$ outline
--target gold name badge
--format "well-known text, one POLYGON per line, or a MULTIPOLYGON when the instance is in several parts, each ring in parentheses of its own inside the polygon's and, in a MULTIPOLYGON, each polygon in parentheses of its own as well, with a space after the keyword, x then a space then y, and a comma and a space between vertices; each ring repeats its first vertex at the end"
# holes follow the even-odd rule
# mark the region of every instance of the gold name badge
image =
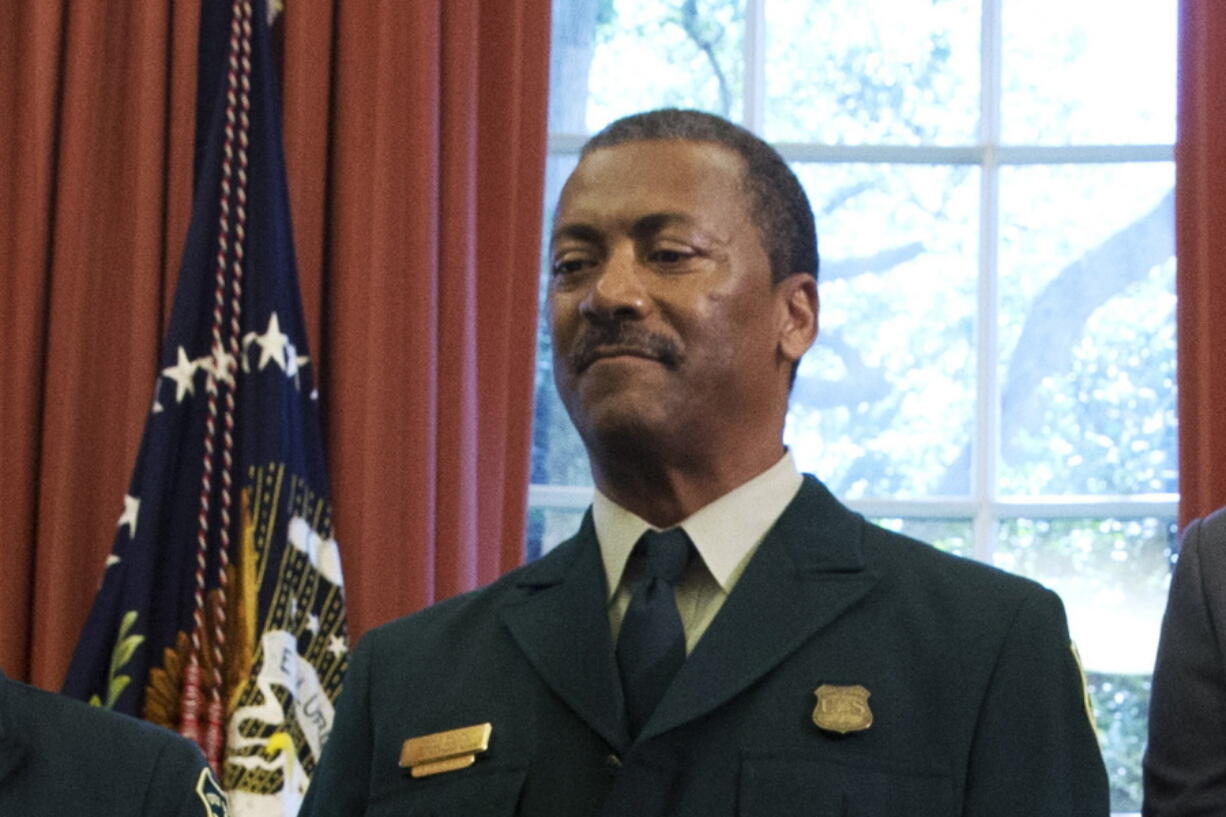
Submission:
POLYGON ((477 754, 487 751, 493 725, 487 723, 465 727, 408 739, 402 745, 399 761, 400 768, 409 768, 412 777, 416 778, 464 768, 473 764, 477 754))
POLYGON ((871 693, 862 685, 842 686, 823 684, 815 690, 817 703, 812 715, 814 723, 821 729, 842 734, 869 729, 873 722, 873 714, 868 704, 868 699, 871 693))

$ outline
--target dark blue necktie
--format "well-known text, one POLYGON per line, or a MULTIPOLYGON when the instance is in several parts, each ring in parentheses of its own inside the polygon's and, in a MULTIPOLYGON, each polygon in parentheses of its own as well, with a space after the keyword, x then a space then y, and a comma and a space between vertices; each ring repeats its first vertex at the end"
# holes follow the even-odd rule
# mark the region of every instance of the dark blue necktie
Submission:
POLYGON ((688 535, 679 527, 664 531, 645 531, 636 544, 630 558, 641 566, 641 574, 622 622, 617 645, 617 659, 626 705, 631 736, 636 737, 655 709, 685 658, 685 636, 673 592, 691 556, 692 546, 688 535))

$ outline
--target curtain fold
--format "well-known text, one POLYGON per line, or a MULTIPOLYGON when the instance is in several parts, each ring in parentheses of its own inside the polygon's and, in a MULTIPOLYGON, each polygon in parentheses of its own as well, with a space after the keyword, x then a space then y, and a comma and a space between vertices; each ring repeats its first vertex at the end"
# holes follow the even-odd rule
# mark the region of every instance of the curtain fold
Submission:
POLYGON ((0 4, 6 62, 0 77, 0 383, 0 433, 4 462, 0 479, 0 604, 5 624, 0 630, 0 659, 6 672, 57 688, 98 582, 152 395, 157 345, 166 318, 173 274, 185 236, 189 208, 195 74, 195 17, 190 2, 171 10, 158 4, 33 4, 10 0, 0 4))
POLYGON ((1221 375, 1226 359, 1226 138, 1222 138, 1226 115, 1226 4, 1214 0, 1181 0, 1179 30, 1178 130, 1176 152, 1176 245, 1178 260, 1177 294, 1178 400, 1180 423, 1180 525, 1226 504, 1226 378, 1221 375))
MULTIPOLYGON (((346 578, 351 634, 490 580, 521 560, 528 465, 548 62, 548 0, 424 0, 377 4, 293 0, 283 16, 283 116, 298 268, 324 416, 335 519, 346 578)), ((4 461, 0 477, 0 615, 0 667, 14 677, 57 689, 100 578, 143 428, 190 210, 198 5, 0 2, 0 267, 0 432, 4 461)))

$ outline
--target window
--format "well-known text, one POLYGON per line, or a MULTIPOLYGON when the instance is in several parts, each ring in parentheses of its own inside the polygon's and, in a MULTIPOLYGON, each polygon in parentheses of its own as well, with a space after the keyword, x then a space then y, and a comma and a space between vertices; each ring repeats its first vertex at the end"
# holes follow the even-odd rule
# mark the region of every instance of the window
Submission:
MULTIPOLYGON (((785 436, 803 470, 813 472, 850 506, 887 527, 1040 580, 1061 594, 1087 671, 1117 812, 1138 811, 1149 680, 1169 575, 1177 497, 1174 343, 1173 165, 1176 0, 1156 0, 1121 11, 1107 0, 652 0, 558 0, 555 5, 551 136, 546 201, 551 208, 586 136, 620 115, 663 105, 695 107, 726 115, 774 142, 805 184, 816 212, 821 253, 822 334, 801 366, 785 436)), ((573 532, 591 496, 583 448, 553 390, 548 335, 541 328, 528 552, 532 558, 573 532)))

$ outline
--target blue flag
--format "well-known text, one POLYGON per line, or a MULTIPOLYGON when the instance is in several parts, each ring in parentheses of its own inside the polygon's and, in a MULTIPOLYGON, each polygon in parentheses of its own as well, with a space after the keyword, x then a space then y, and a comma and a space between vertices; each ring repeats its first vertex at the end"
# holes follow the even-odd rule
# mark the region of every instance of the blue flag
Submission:
POLYGON ((314 361, 309 354, 295 268, 270 30, 263 2, 202 3, 200 66, 202 94, 193 209, 173 309, 143 439, 101 585, 75 652, 64 689, 67 694, 168 726, 197 741, 224 783, 235 815, 294 815, 327 737, 348 654, 342 579, 327 489, 314 361))

